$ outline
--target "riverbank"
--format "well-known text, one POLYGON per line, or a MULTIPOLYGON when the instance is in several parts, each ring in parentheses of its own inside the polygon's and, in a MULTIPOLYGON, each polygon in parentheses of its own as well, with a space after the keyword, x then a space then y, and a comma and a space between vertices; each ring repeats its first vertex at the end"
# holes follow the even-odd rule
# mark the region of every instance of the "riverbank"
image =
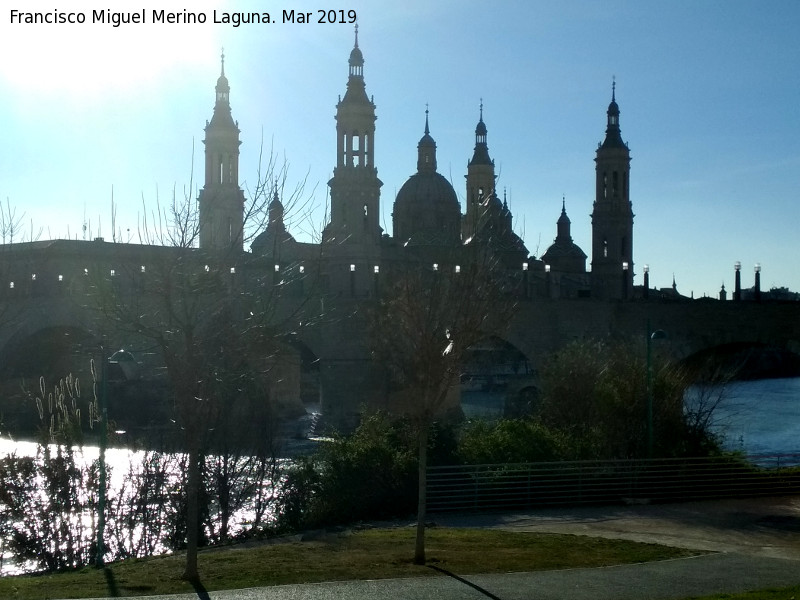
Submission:
MULTIPOLYGON (((586 508, 569 510, 545 510, 526 513, 432 516, 437 526, 429 530, 429 563, 440 570, 409 565, 414 529, 401 522, 390 529, 402 537, 390 541, 401 554, 400 568, 410 570, 386 580, 380 557, 371 550, 368 555, 338 551, 339 558, 348 559, 357 574, 347 581, 312 584, 292 584, 215 593, 221 575, 202 562, 214 555, 241 571, 247 555, 260 547, 232 547, 201 552, 202 583, 178 597, 155 596, 149 600, 195 600, 201 598, 225 600, 269 600, 289 597, 299 600, 320 600, 337 596, 355 600, 379 597, 410 597, 435 600, 494 597, 506 600, 551 600, 567 598, 574 600, 662 600, 704 597, 736 599, 743 590, 766 590, 747 597, 763 600, 784 600, 800 592, 800 496, 688 503, 670 505, 586 508), (480 561, 480 576, 461 564, 450 561, 436 535, 448 526, 483 533, 508 533, 521 540, 560 539, 566 543, 569 558, 576 560, 602 553, 602 543, 644 541, 690 552, 691 557, 659 560, 633 565, 584 568, 575 563, 555 565, 552 545, 544 562, 532 565, 539 570, 544 563, 549 570, 534 571, 522 564, 523 572, 491 575, 485 571, 502 554, 489 544, 467 539, 467 549, 480 561), (773 588, 794 586, 781 593, 773 588)), ((102 595, 112 597, 155 593, 152 586, 162 578, 149 561, 129 561, 143 568, 135 578, 118 570, 124 563, 112 566, 107 571, 85 570, 100 582, 102 595)), ((329 540, 353 540, 353 534, 309 535, 299 556, 287 556, 288 544, 275 549, 290 561, 285 567, 279 558, 255 562, 262 571, 270 569, 298 574, 311 563, 319 563, 318 554, 308 548, 320 548, 329 540)), ((75 597, 53 583, 60 575, 38 580, 50 585, 47 595, 16 596, 21 599, 75 597)), ((0 597, 13 597, 7 588, 0 587, 0 597)), ((180 572, 179 555, 171 569, 180 572)), ((15 579, 0 579, 0 585, 13 583, 15 579)), ((520 569, 506 567, 503 572, 520 569)))

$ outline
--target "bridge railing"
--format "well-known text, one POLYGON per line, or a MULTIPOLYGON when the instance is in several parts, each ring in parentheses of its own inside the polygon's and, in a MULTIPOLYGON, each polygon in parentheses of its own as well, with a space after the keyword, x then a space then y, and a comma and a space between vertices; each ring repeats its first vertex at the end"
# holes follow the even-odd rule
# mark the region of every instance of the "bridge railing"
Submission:
POLYGON ((800 453, 763 455, 668 459, 569 461, 515 464, 495 464, 429 467, 427 481, 427 504, 429 512, 489 510, 563 506, 681 501, 733 497, 749 497, 800 493, 800 453))

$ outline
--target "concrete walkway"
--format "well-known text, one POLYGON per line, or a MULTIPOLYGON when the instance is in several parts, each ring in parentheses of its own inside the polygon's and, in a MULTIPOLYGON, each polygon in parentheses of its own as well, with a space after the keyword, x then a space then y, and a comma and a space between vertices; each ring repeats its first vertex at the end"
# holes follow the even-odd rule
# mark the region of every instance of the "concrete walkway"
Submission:
POLYGON ((697 557, 614 567, 492 575, 456 576, 443 575, 426 578, 354 581, 285 586, 220 592, 199 591, 194 594, 171 596, 151 596, 149 600, 371 600, 383 598, 417 600, 486 599, 507 600, 675 600, 716 593, 728 593, 800 584, 800 497, 787 497, 646 506, 590 508, 537 511, 523 514, 434 516, 441 526, 485 527, 521 531, 555 532, 652 542, 711 552, 697 557))

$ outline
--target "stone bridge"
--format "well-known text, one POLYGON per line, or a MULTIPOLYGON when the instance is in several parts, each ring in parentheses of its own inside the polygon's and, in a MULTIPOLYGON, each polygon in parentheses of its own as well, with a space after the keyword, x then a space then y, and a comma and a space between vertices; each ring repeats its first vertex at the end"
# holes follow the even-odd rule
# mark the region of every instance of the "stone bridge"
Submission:
MULTIPOLYGON (((538 297, 519 300, 518 312, 506 329, 495 333, 526 356, 534 371, 546 357, 571 341, 609 338, 642 340, 643 351, 648 326, 667 332, 667 340, 659 344, 659 352, 680 360, 724 346, 768 346, 800 354, 800 302, 768 302, 673 299, 631 300, 554 299, 538 297)), ((23 265, 15 260, 16 269, 5 269, 0 291, 0 377, 18 388, 19 378, 36 379, 41 375, 62 376, 88 363, 88 356, 99 358, 101 344, 114 350, 127 345, 150 370, 163 372, 161 358, 150 348, 137 348, 86 305, 84 288, 76 284, 87 269, 61 249, 57 258, 23 265)), ((306 369, 313 369, 323 412, 332 423, 350 426, 364 405, 382 407, 382 384, 371 369, 363 310, 365 295, 323 294, 305 299, 306 304, 323 309, 327 318, 310 326, 299 326, 289 343, 299 354, 306 369)), ((96 260, 106 255, 110 244, 99 244, 96 260)), ((282 301, 296 303, 296 294, 282 301)), ((0 392, 8 393, 8 384, 0 392)))

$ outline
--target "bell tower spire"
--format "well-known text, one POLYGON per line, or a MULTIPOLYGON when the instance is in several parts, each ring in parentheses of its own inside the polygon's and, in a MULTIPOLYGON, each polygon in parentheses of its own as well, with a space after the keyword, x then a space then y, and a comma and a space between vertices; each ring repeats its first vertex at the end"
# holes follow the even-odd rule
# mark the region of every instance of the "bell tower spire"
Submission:
POLYGON ((495 165, 489 154, 487 140, 487 128, 483 118, 483 102, 481 98, 479 110, 479 119, 475 131, 475 145, 472 158, 468 161, 466 180, 466 213, 463 221, 462 238, 466 242, 476 235, 481 225, 483 218, 493 203, 499 205, 499 200, 496 195, 495 188, 496 179, 495 172, 495 165))
POLYGON ((612 83, 612 98, 607 111, 607 123, 605 139, 598 147, 596 153, 596 196, 593 207, 592 217, 592 296, 603 298, 628 298, 632 290, 633 258, 633 222, 634 216, 629 195, 630 153, 628 146, 622 139, 619 120, 620 110, 615 98, 616 84, 615 79, 612 83))
POLYGON ((381 182, 378 178, 374 160, 375 142, 375 105, 366 93, 363 70, 364 58, 358 42, 358 27, 356 23, 354 46, 348 59, 349 73, 345 95, 336 106, 337 159, 332 178, 328 181, 331 197, 331 218, 323 233, 323 242, 379 244, 382 232, 379 222, 379 203, 381 182))
POLYGON ((244 195, 238 184, 239 132, 238 124, 232 118, 230 103, 230 86, 224 70, 224 48, 221 54, 221 71, 215 87, 215 104, 211 121, 206 123, 204 143, 205 147, 205 181, 198 198, 199 208, 199 243, 201 248, 222 250, 227 249, 243 250, 244 195))

